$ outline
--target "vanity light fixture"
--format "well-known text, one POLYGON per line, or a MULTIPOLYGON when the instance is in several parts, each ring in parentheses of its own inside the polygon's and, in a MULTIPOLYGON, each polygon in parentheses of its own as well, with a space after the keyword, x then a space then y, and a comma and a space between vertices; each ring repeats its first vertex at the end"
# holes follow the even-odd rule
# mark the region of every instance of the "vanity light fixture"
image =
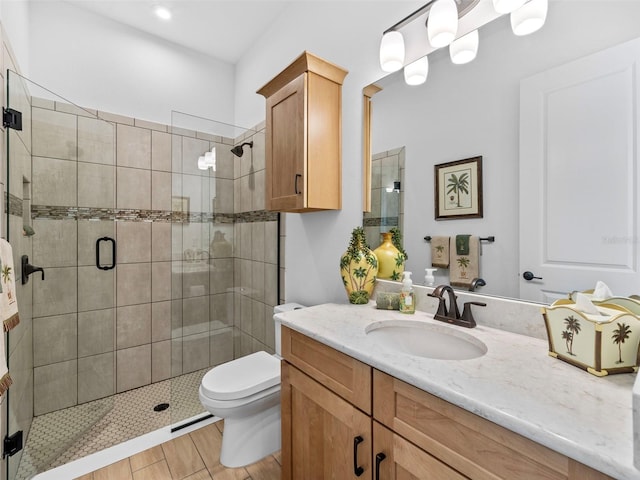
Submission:
MULTIPOLYGON (((380 65, 385 72, 391 73, 400 70, 404 65, 404 78, 408 85, 419 85, 425 82, 428 72, 428 61, 427 54, 438 48, 449 45, 450 59, 455 64, 465 64, 475 59, 478 50, 479 33, 477 28, 469 33, 463 32, 460 38, 456 38, 458 30, 458 20, 475 8, 482 1, 489 2, 489 0, 429 0, 427 3, 383 32, 380 48, 380 65), (426 26, 427 36, 424 42, 415 40, 422 38, 416 32, 421 24, 426 26), (409 45, 405 45, 405 38, 409 39, 409 45), (406 55, 409 63, 405 65, 406 55), (420 23, 413 23, 419 19, 420 23)), ((487 19, 487 10, 484 6, 480 14, 483 20, 474 25, 489 23, 504 13, 509 13, 513 34, 520 36, 532 33, 540 29, 545 23, 548 7, 548 0, 492 0, 493 8, 487 6, 491 14, 487 19)), ((468 29, 471 25, 467 22, 463 28, 468 29)))
POLYGON ((474 60, 477 54, 479 42, 479 36, 477 29, 453 41, 449 46, 450 57, 453 64, 465 64, 474 60))
POLYGON ((457 33, 458 25, 458 12, 455 0, 438 0, 432 5, 427 22, 427 27, 429 43, 435 48, 440 48, 449 45, 454 39, 457 33))
POLYGON ((169 21, 172 17, 171 11, 167 8, 163 6, 159 5, 156 5, 153 10, 156 16, 162 20, 169 21))
POLYGON ((383 71, 391 73, 400 70, 403 66, 405 54, 404 40, 402 34, 397 31, 389 31, 385 32, 381 41, 380 50, 380 64, 383 71))
POLYGON ((211 151, 205 152, 206 153, 198 158, 198 168, 201 170, 208 170, 210 167, 215 173, 216 169, 216 150, 214 146, 211 151))
POLYGON ((424 83, 427 77, 429 68, 428 56, 425 56, 404 67, 404 75, 405 81, 408 85, 412 86, 416 86, 424 83))
POLYGON ((531 0, 509 14, 512 30, 515 35, 521 36, 530 34, 540 29, 545 24, 548 8, 548 0, 531 0))
POLYGON ((497 13, 504 14, 509 13, 517 9, 523 5, 527 0, 493 0, 493 6, 497 13))

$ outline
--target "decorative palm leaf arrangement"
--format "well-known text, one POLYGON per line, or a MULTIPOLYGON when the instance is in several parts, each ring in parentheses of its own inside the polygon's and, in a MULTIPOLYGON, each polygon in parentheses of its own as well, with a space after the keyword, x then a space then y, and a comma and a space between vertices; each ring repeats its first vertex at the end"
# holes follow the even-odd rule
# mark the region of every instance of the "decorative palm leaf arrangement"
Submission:
POLYGON ((400 251, 403 256, 403 261, 406 261, 408 258, 408 253, 404 250, 403 245, 403 241, 401 230, 397 227, 393 227, 389 230, 392 235, 392 242, 395 247, 400 251))

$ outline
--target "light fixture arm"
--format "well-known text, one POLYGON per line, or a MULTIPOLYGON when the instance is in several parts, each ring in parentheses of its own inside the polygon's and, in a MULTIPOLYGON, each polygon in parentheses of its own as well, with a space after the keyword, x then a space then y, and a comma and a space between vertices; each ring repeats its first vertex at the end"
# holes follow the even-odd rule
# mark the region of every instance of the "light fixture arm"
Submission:
POLYGON ((421 7, 398 22, 383 32, 383 35, 389 32, 397 30, 403 27, 408 24, 414 20, 418 17, 428 12, 433 4, 436 0, 429 0, 426 4, 421 7))

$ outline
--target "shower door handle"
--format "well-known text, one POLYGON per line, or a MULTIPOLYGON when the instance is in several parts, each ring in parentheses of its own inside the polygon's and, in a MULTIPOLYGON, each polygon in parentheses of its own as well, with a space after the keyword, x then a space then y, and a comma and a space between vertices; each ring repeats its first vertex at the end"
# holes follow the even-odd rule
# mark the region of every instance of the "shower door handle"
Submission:
POLYGON ((96 268, 103 270, 109 270, 115 268, 116 264, 116 243, 114 238, 108 237, 102 237, 96 240, 96 268), (111 265, 107 265, 103 266, 101 265, 100 254, 100 244, 105 241, 111 242, 112 250, 112 261, 111 265))

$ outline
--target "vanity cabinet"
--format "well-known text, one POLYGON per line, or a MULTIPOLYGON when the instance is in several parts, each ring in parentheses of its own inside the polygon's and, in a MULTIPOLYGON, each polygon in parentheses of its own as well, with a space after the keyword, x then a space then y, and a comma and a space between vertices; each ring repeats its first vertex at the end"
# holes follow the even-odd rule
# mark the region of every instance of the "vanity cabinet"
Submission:
POLYGON ((341 158, 341 94, 342 84, 347 71, 305 51, 301 56, 257 92, 266 98, 266 204, 266 210, 286 212, 304 212, 322 210, 339 210, 341 206, 342 169, 341 158))
POLYGON ((438 480, 476 479, 483 480, 539 479, 556 480, 613 480, 607 476, 565 456, 365 364, 284 326, 282 330, 282 480, 313 479, 422 480, 427 478, 438 480), (353 472, 356 466, 362 467, 363 471, 359 477, 353 472), (358 436, 363 439, 355 446, 358 436))
POLYGON ((281 372, 282 446, 282 479, 345 479, 354 478, 354 465, 363 469, 360 479, 372 480, 371 469, 371 390, 372 370, 369 366, 288 328, 282 326, 281 343, 283 360, 281 372))

